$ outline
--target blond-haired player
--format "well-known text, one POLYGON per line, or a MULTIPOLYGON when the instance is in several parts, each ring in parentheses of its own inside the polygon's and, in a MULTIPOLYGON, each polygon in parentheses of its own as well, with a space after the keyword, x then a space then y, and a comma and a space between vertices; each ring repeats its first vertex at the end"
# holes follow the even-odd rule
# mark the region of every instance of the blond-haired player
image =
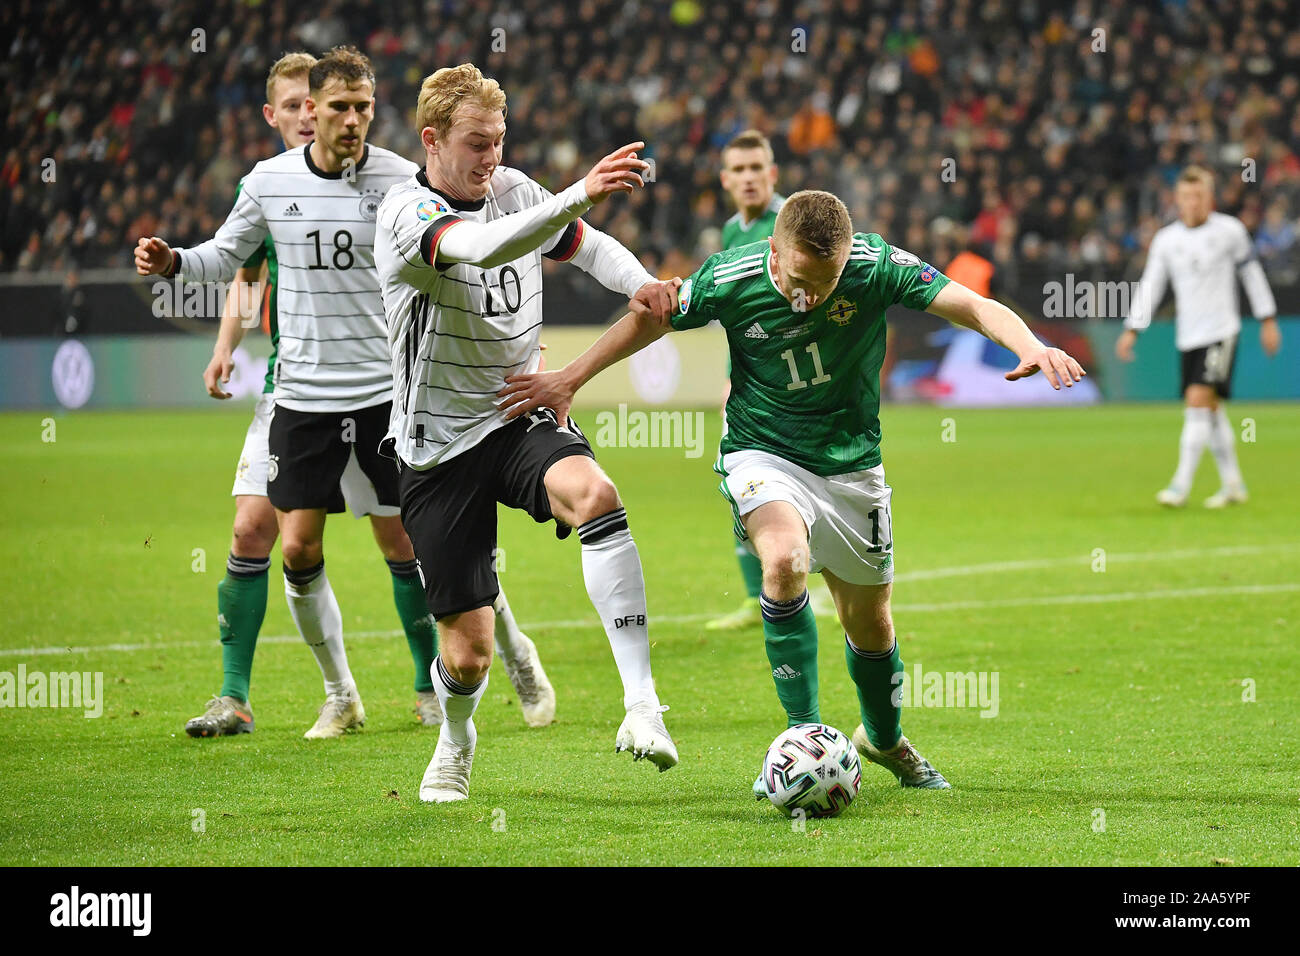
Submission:
POLYGON ((1185 405, 1177 468, 1168 486, 1157 494, 1157 502, 1168 507, 1183 507, 1189 496, 1197 467, 1208 444, 1218 468, 1221 488, 1203 502, 1208 509, 1246 502, 1248 497, 1235 451, 1235 434, 1223 403, 1231 395, 1231 381, 1241 321, 1236 286, 1238 278, 1245 287, 1253 312, 1260 321, 1260 342, 1267 356, 1274 356, 1282 345, 1274 298, 1246 227, 1237 218, 1214 211, 1213 177, 1204 167, 1190 166, 1182 171, 1174 187, 1179 220, 1161 229, 1153 236, 1135 302, 1115 349, 1122 361, 1132 361, 1138 332, 1147 328, 1168 284, 1172 283, 1175 300, 1176 348, 1181 354, 1182 393, 1185 405))
MULTIPOLYGON (((276 65, 269 80, 268 122, 276 118, 303 143, 256 167, 242 182, 235 208, 215 240, 190 250, 171 250, 159 239, 142 239, 136 253, 138 272, 187 273, 198 279, 223 278, 256 258, 256 251, 277 249, 269 305, 276 319, 277 351, 267 377, 274 387, 274 408, 254 421, 234 490, 256 530, 261 560, 249 560, 234 550, 229 572, 250 607, 221 617, 228 669, 244 686, 227 687, 187 729, 195 737, 251 731, 253 718, 247 703, 247 675, 265 604, 265 577, 275 533, 264 524, 269 504, 282 537, 286 595, 295 623, 315 655, 325 681, 326 699, 307 738, 333 737, 364 723, 365 713, 343 647, 341 613, 324 569, 322 540, 326 513, 341 511, 346 492, 356 514, 369 513, 376 541, 390 568, 395 602, 415 665, 418 715, 424 724, 439 725, 442 715, 427 674, 436 649, 436 629, 424 601, 419 571, 402 525, 392 464, 378 456, 378 444, 387 428, 391 388, 380 302, 370 255, 375 213, 383 190, 415 167, 407 160, 364 142, 373 106, 374 76, 367 59, 351 48, 336 48, 317 61, 303 53, 276 65)), ((217 382, 230 376, 229 352, 243 327, 228 315, 206 378, 210 392, 222 394, 217 382)), ((539 696, 531 713, 523 692, 526 719, 549 722, 555 705, 539 696)), ((537 689, 550 690, 534 653, 528 675, 537 689)), ((505 601, 498 603, 498 632, 512 621, 505 601)))
POLYGON ((473 715, 485 691, 492 653, 490 608, 500 588, 491 558, 496 544, 498 502, 527 511, 538 522, 554 521, 561 538, 577 528, 587 592, 602 621, 621 678, 625 713, 615 745, 666 770, 678 761, 650 669, 646 596, 640 561, 616 487, 597 465, 589 444, 563 406, 537 410, 530 418, 508 422, 496 402, 506 376, 539 368, 543 256, 577 265, 607 287, 632 299, 634 309, 662 317, 672 312, 675 284, 657 282, 624 247, 578 218, 594 203, 641 185, 641 143, 628 144, 597 163, 583 179, 554 196, 523 173, 502 165, 506 93, 470 63, 434 72, 423 82, 415 113, 424 153, 424 167, 389 191, 380 206, 375 251, 387 317, 395 399, 389 438, 400 465, 403 517, 425 573, 428 606, 439 622, 442 640, 433 676, 446 718, 420 787, 420 799, 434 803, 466 799, 477 738, 473 715))

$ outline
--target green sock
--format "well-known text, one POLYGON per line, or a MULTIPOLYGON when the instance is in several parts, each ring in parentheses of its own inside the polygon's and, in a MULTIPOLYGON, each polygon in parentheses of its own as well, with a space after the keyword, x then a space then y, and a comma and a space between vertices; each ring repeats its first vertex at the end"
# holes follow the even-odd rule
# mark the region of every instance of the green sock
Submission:
POLYGON ((428 607, 415 560, 407 562, 388 562, 392 576, 394 600, 405 633, 415 669, 414 689, 418 691, 428 691, 433 689, 430 670, 436 656, 438 645, 436 625, 428 607))
POLYGON ((267 604, 269 559, 240 558, 232 554, 228 557, 227 574, 218 584, 218 620, 224 675, 221 696, 229 696, 245 702, 249 700, 251 669, 257 638, 264 619, 267 604))
POLYGON ((816 621, 806 592, 788 602, 776 602, 763 595, 759 598, 762 605, 765 646, 778 696, 787 714, 789 726, 809 722, 820 722, 818 699, 818 638, 816 621))
POLYGON ((750 599, 758 599, 761 593, 762 575, 761 563, 757 556, 750 553, 744 546, 739 538, 734 538, 737 557, 747 594, 750 599))
POLYGON ((853 647, 846 639, 846 659, 850 676, 856 686, 860 705, 860 715, 869 740, 878 749, 886 750, 895 746, 901 737, 901 706, 895 703, 895 695, 901 691, 901 679, 895 677, 904 671, 896 639, 890 652, 862 652, 853 647))

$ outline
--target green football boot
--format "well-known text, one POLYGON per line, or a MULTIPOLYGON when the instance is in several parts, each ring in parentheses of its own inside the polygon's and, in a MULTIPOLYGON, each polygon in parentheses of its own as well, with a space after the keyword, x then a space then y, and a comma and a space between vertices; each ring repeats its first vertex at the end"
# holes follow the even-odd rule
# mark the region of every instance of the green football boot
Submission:
POLYGON ((188 735, 195 738, 250 733, 254 730, 253 714, 248 703, 229 696, 217 696, 209 700, 203 714, 188 721, 185 726, 185 730, 188 735))
POLYGON ((862 758, 890 770, 898 779, 901 786, 928 789, 948 789, 952 787, 941 774, 911 746, 906 737, 900 737, 898 744, 886 751, 876 749, 869 741, 864 726, 859 724, 852 736, 853 743, 862 758))

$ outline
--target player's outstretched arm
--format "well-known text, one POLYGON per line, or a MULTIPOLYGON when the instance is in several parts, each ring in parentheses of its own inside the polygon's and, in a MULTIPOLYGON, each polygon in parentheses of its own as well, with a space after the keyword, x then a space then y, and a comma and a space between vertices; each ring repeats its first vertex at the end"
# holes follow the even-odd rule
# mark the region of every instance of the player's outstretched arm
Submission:
POLYGON ((659 282, 649 273, 634 255, 615 238, 578 220, 577 249, 568 257, 561 260, 578 267, 601 283, 605 288, 627 296, 630 300, 629 307, 634 312, 648 311, 660 320, 669 316, 678 308, 676 292, 681 280, 659 282))
POLYGON ((957 282, 952 281, 939 291, 926 310, 956 324, 972 329, 1012 351, 1020 361, 1018 367, 1004 376, 1009 382, 1030 376, 1041 370, 1055 389, 1059 390, 1063 382, 1069 388, 1086 374, 1077 361, 1061 349, 1047 347, 1035 337, 1018 315, 999 302, 981 296, 957 282))
POLYGON ((614 324, 586 351, 562 368, 554 371, 511 375, 497 395, 502 399, 497 407, 508 411, 507 418, 512 419, 540 407, 552 408, 561 422, 567 421, 568 412, 577 391, 599 372, 647 347, 671 329, 669 321, 655 318, 651 312, 629 312, 614 324))
POLYGON ((241 267, 227 292, 216 341, 211 359, 203 374, 204 383, 208 394, 218 400, 228 399, 232 396, 220 387, 229 382, 234 368, 233 353, 240 343, 249 325, 247 319, 256 316, 256 310, 249 317, 240 308, 248 300, 240 292, 258 282, 265 271, 265 264, 255 267, 241 267))
POLYGON ((172 248, 159 237, 140 237, 135 250, 136 271, 142 275, 160 274, 169 277, 182 272, 188 282, 230 281, 253 252, 262 244, 269 232, 261 207, 249 185, 256 170, 243 183, 230 213, 214 237, 192 248, 172 248))
POLYGON ((483 224, 460 219, 444 231, 430 257, 437 264, 465 263, 482 268, 491 268, 511 261, 537 248, 593 205, 618 192, 630 192, 644 184, 641 175, 650 165, 636 156, 636 151, 644 147, 644 143, 636 142, 624 146, 605 157, 593 166, 583 181, 575 183, 551 199, 518 213, 483 224))

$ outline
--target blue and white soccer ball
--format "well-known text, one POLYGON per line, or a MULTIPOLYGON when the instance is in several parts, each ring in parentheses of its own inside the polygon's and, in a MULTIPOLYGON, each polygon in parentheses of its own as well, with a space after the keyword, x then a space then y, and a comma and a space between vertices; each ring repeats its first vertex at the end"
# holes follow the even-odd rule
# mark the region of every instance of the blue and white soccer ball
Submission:
POLYGON ((833 727, 816 723, 805 723, 789 728, 778 736, 769 747, 763 764, 762 779, 765 792, 770 802, 791 817, 798 811, 810 817, 828 817, 836 815, 848 806, 858 793, 861 781, 861 766, 858 753, 848 737, 833 727))

